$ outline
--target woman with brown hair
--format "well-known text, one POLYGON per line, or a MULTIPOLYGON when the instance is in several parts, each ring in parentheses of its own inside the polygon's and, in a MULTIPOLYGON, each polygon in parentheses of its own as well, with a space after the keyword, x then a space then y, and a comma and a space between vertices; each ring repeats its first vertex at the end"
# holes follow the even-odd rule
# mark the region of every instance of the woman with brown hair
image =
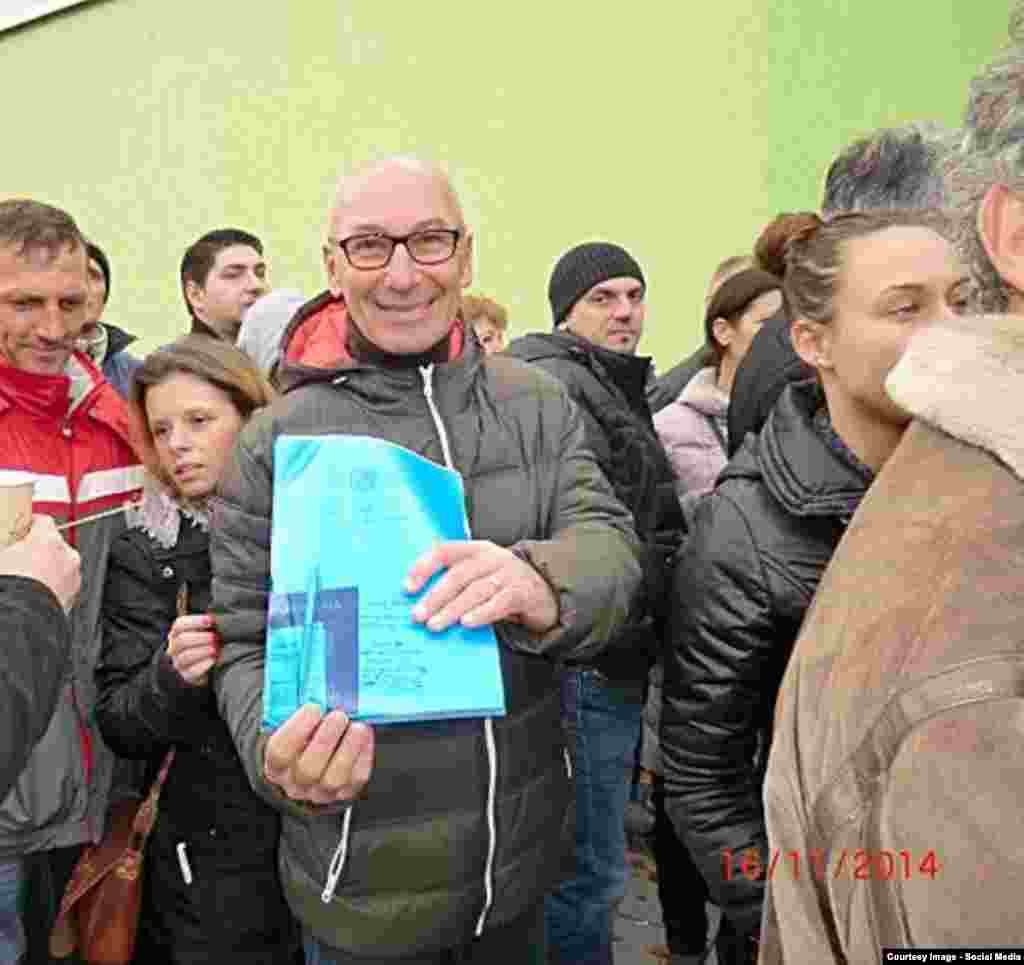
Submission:
POLYGON ((739 272, 722 284, 710 299, 705 312, 705 343, 712 361, 689 381, 675 400, 654 415, 654 426, 672 464, 681 505, 685 512, 696 498, 711 489, 716 478, 727 462, 727 415, 733 378, 753 339, 766 319, 776 314, 782 307, 782 279, 759 268, 749 268, 739 272))
POLYGON ((676 570, 665 662, 661 746, 667 812, 697 864, 735 939, 718 951, 719 962, 754 962, 765 878, 774 856, 768 853, 762 799, 762 784, 775 698, 793 643, 821 576, 868 486, 898 443, 911 418, 885 394, 884 381, 917 326, 959 313, 965 304, 967 280, 937 217, 913 212, 846 214, 825 222, 817 218, 780 239, 786 258, 784 297, 793 317, 792 334, 795 351, 816 371, 816 378, 787 386, 759 435, 749 435, 710 493, 697 504, 692 527, 676 570))
POLYGON ((176 752, 161 792, 157 820, 145 849, 142 909, 134 960, 142 964, 215 962, 219 965, 290 962, 298 952, 298 932, 282 894, 277 873, 278 814, 253 793, 207 680, 219 650, 214 622, 206 613, 211 587, 207 501, 217 485, 239 430, 254 412, 270 402, 274 392, 249 357, 230 344, 201 335, 189 335, 149 355, 134 377, 130 402, 140 453, 150 472, 140 507, 129 511, 128 528, 111 549, 103 602, 104 640, 98 671, 97 719, 105 741, 122 757, 147 761, 147 780, 152 783, 169 748, 176 752))

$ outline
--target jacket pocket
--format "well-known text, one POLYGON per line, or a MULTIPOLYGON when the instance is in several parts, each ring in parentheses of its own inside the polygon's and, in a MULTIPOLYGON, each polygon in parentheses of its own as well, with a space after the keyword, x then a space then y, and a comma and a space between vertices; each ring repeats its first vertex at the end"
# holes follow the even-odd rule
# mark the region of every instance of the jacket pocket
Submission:
MULTIPOLYGON (((343 838, 346 812, 303 820, 285 814, 282 819, 282 835, 281 860, 289 864, 292 875, 300 878, 307 878, 317 890, 317 894, 326 887, 330 875, 332 860, 343 838)), ((342 869, 341 882, 347 879, 350 860, 346 860, 346 867, 342 869)), ((352 847, 351 831, 349 827, 348 849, 352 847)))

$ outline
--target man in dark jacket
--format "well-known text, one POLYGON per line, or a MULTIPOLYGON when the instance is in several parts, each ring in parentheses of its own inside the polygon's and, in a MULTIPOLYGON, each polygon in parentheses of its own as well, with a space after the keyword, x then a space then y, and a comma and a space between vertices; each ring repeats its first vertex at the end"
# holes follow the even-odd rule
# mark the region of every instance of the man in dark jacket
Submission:
MULTIPOLYGON (((0 799, 6 797, 29 759, 30 754, 49 726, 67 669, 72 632, 66 614, 80 585, 80 562, 78 554, 66 544, 49 517, 37 516, 27 537, 0 551, 0 684, 0 799)), ((18 862, 1 862, 0 867, 0 962, 17 962, 25 949, 24 932, 16 910, 22 875, 18 862)))
MULTIPOLYGON (((957 134, 931 123, 916 123, 900 128, 882 129, 853 143, 835 158, 826 175, 821 215, 825 218, 852 211, 942 208, 946 200, 943 166, 955 146, 957 134)), ((733 383, 728 414, 728 447, 730 457, 737 452, 748 433, 758 434, 786 385, 813 377, 813 370, 797 356, 790 337, 791 315, 786 305, 762 326, 737 370, 733 383)), ((762 266, 779 273, 774 266, 762 266)))
POLYGON ((447 176, 418 160, 398 158, 378 162, 341 181, 328 223, 324 254, 330 289, 301 308, 286 330, 278 379, 285 396, 243 430, 215 502, 211 541, 214 607, 225 646, 212 683, 254 788, 283 812, 281 867, 285 895, 305 928, 308 963, 526 962, 543 939, 542 902, 565 862, 571 782, 560 721, 557 659, 592 659, 621 626, 641 576, 632 524, 585 445, 582 420, 560 385, 542 372, 501 354, 485 357, 460 316, 461 290, 472 278, 472 237, 447 176), (261 731, 271 540, 275 440, 291 435, 344 433, 387 439, 461 473, 472 540, 429 547, 395 592, 419 593, 434 574, 440 577, 412 613, 430 629, 493 624, 498 637, 507 711, 506 716, 370 727, 334 711, 305 706, 269 736, 261 731))
POLYGON ((672 470, 655 432, 645 393, 651 359, 635 355, 645 316, 646 281, 638 262, 620 246, 606 243, 586 243, 567 252, 554 267, 548 291, 556 331, 529 335, 513 342, 507 353, 541 367, 559 379, 580 409, 586 429, 586 441, 621 500, 633 514, 644 551, 644 579, 626 626, 608 640, 608 648, 592 668, 567 668, 563 678, 563 717, 575 762, 577 843, 574 874, 546 900, 546 917, 551 956, 564 965, 610 965, 613 910, 624 895, 626 881, 624 813, 628 796, 628 778, 639 742, 645 685, 651 664, 661 656, 666 557, 676 546, 683 526, 672 470))
POLYGON ((251 233, 235 228, 223 228, 206 233, 186 250, 180 268, 180 279, 183 297, 192 321, 191 331, 225 339, 232 342, 236 341, 246 310, 258 299, 270 290, 268 269, 261 240, 251 233))
POLYGON ((141 360, 128 353, 127 346, 136 340, 135 336, 108 322, 101 321, 109 297, 111 282, 111 271, 109 259, 98 245, 90 241, 87 245, 88 265, 87 269, 90 287, 89 308, 89 318, 79 339, 79 348, 88 355, 101 370, 105 378, 124 399, 128 397, 133 372, 141 365, 141 360))
POLYGON ((0 638, 5 642, 0 652, 0 679, 3 689, 0 698, 0 799, 5 797, 27 761, 32 750, 45 731, 54 709, 69 658, 70 628, 66 616, 81 583, 79 554, 63 540, 50 517, 37 516, 27 537, 0 551, 0 638))

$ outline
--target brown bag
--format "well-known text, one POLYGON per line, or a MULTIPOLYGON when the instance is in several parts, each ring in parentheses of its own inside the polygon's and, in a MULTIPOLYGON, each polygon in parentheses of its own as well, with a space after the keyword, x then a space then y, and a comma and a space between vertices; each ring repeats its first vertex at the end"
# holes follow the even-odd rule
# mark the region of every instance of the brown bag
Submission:
MULTIPOLYGON (((129 965, 133 955, 141 907, 143 850, 156 819, 160 794, 175 755, 172 747, 164 757, 158 775, 142 804, 135 798, 121 800, 111 805, 108 811, 108 826, 100 843, 86 848, 77 863, 65 892, 50 939, 50 955, 55 958, 67 958, 78 948, 81 958, 90 965, 129 965)), ((187 615, 189 607, 189 585, 183 581, 176 594, 176 612, 178 616, 187 615)))
POLYGON ((90 965, 128 965, 132 960, 141 905, 143 850, 156 818, 159 796, 174 757, 173 747, 164 758, 158 776, 146 798, 141 803, 136 799, 123 799, 111 805, 108 814, 108 827, 100 842, 86 848, 75 867, 63 898, 50 940, 50 954, 56 958, 67 958, 77 949, 82 959, 90 965))

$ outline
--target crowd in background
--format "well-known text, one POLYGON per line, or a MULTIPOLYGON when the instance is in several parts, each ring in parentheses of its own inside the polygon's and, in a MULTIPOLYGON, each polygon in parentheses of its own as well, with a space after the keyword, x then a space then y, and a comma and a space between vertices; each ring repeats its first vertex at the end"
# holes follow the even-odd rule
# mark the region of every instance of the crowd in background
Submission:
POLYGON ((324 292, 273 289, 263 240, 237 227, 212 230, 186 249, 179 272, 185 312, 161 349, 136 358, 132 334, 104 317, 114 276, 101 239, 85 239, 69 213, 33 200, 0 201, 0 474, 33 473, 36 520, 27 538, 0 552, 5 720, 0 813, 0 964, 87 961, 86 941, 63 897, 115 812, 156 786, 160 811, 146 845, 136 963, 538 963, 612 965, 615 912, 625 893, 631 852, 650 852, 667 936, 650 957, 678 965, 877 960, 880 947, 1024 944, 1016 896, 1024 871, 1013 823, 1021 789, 1020 563, 1024 563, 1021 312, 1024 307, 1024 10, 1011 20, 1011 46, 973 81, 961 131, 921 122, 874 132, 847 146, 828 164, 820 210, 781 214, 720 262, 707 284, 700 346, 679 345, 680 362, 658 377, 641 350, 649 277, 632 253, 610 241, 585 241, 558 256, 547 283, 551 323, 508 342, 508 311, 472 287, 472 234, 447 175, 417 158, 385 158, 340 179, 323 234, 324 292), (369 727, 338 712, 305 706, 271 734, 261 728, 276 440, 299 434, 357 434, 391 440, 460 472, 473 540, 427 548, 403 583, 426 627, 496 626, 508 712, 493 718, 369 727), (42 516, 68 523, 69 547, 42 516))

